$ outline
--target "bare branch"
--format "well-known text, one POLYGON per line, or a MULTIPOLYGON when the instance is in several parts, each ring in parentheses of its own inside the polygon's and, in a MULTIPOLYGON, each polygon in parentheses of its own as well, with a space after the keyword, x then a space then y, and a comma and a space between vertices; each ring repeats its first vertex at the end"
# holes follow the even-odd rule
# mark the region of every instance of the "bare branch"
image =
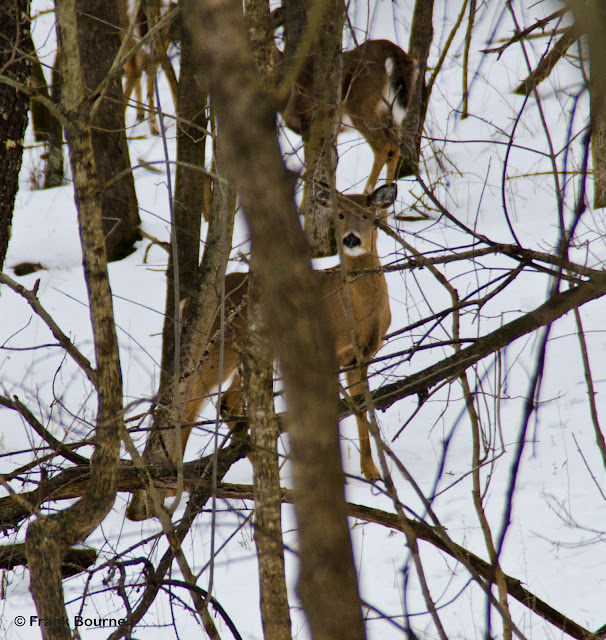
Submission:
POLYGON ((36 314, 40 317, 50 330, 55 338, 63 347, 73 360, 78 364, 92 384, 96 387, 98 386, 97 374, 90 362, 75 346, 67 336, 63 333, 50 314, 46 311, 37 298, 37 292, 39 281, 35 284, 32 290, 28 290, 5 274, 0 273, 0 283, 5 284, 18 294, 22 296, 30 305, 36 314))

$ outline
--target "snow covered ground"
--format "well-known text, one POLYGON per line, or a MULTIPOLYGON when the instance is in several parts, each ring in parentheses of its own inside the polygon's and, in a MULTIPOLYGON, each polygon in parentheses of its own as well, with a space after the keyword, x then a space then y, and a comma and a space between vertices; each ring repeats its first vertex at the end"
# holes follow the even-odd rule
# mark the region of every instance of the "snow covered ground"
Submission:
MULTIPOLYGON (((588 102, 579 71, 570 60, 561 61, 550 78, 539 86, 540 106, 511 92, 529 72, 520 45, 510 46, 501 57, 479 51, 512 34, 514 26, 503 2, 479 6, 470 53, 470 118, 460 119, 465 21, 435 82, 428 114, 421 176, 456 219, 496 242, 513 243, 503 204, 522 246, 553 253, 558 240, 559 222, 550 147, 554 150, 559 183, 566 184, 563 215, 570 221, 577 193, 582 131, 588 119, 588 102), (506 145, 515 130, 514 145, 506 145)), ((606 622, 603 532, 606 528, 605 469, 595 442, 574 315, 570 313, 555 323, 550 333, 539 406, 531 421, 517 482, 512 517, 501 560, 504 571, 572 620, 593 631, 606 622)), ((46 269, 18 280, 29 289, 39 279, 39 300, 83 353, 94 357, 71 185, 43 192, 31 190, 30 174, 39 165, 38 150, 30 150, 25 158, 5 271, 22 261, 40 262, 46 269)), ((471 430, 459 383, 453 383, 432 394, 392 447, 426 497, 436 494, 431 506, 452 539, 487 560, 487 553, 471 493, 471 430)), ((19 396, 59 438, 80 439, 90 434, 95 405, 89 385, 59 347, 41 347, 55 341, 24 301, 3 286, 0 299, 0 394, 19 396)), ((166 253, 154 246, 144 263, 145 241, 134 254, 109 267, 120 345, 125 394, 130 416, 145 411, 158 386, 166 253)), ((492 452, 482 470, 485 511, 495 539, 500 533, 510 474, 539 341, 537 333, 522 338, 468 372, 472 389, 478 384, 477 407, 492 452)), ((403 637, 403 610, 419 638, 438 637, 425 605, 404 537, 379 525, 350 522, 362 597, 369 605, 367 635, 373 640, 403 637)), ((250 523, 250 504, 219 503, 217 538, 221 550, 215 561, 214 593, 245 639, 261 639, 257 567, 250 523)), ((486 597, 463 566, 421 541, 421 555, 430 589, 449 638, 485 638, 486 597)), ((551 284, 547 275, 526 271, 476 313, 475 306, 462 319, 462 337, 480 337, 545 302, 551 284)), ((427 269, 388 273, 394 332, 451 305, 450 296, 427 269)), ((359 40, 384 36, 407 48, 413 2, 355 2, 350 13, 359 40)), ((408 243, 426 255, 446 254, 472 242, 453 223, 431 211, 429 222, 389 221, 408 243)), ((136 525, 125 520, 126 495, 119 494, 111 514, 86 543, 101 550, 100 563, 160 530, 155 521, 136 525)), ((170 226, 166 177, 139 168, 135 173, 143 230, 167 240, 170 226)), ((602 327, 606 303, 601 299, 580 309, 601 419, 605 417, 606 337, 602 327)), ((125 612, 119 599, 95 573, 81 614, 84 577, 69 578, 64 585, 70 616, 108 617, 125 612)), ((391 500, 360 480, 355 421, 351 417, 341 424, 348 500, 393 512, 391 500)), ((5 474, 27 462, 40 439, 9 410, 0 410, 0 471, 5 474)), ((11 640, 38 637, 36 628, 14 626, 13 617, 35 615, 25 571, 6 573, 7 595, 2 603, 0 629, 11 640)), ((490 256, 438 267, 462 298, 513 265, 506 257, 490 256)), ((361 191, 371 164, 371 152, 354 131, 341 136, 338 188, 361 191)), ((589 210, 583 217, 569 259, 594 268, 603 267, 605 224, 601 211, 589 210)), ((160 596, 136 632, 138 638, 157 637, 157 625, 176 625, 163 632, 184 638, 199 637, 201 631, 187 611, 173 611, 166 596, 160 596)), ((397 358, 377 363, 371 387, 405 377, 453 353, 452 345, 418 351, 402 365, 397 358)), ((296 564, 293 508, 285 505, 283 514, 294 636, 310 637, 295 592, 296 564)), ((431 68, 436 64, 462 3, 436 2, 431 68)), ((564 634, 511 600, 512 619, 526 638, 561 638, 564 634)), ((200 516, 185 544, 195 573, 209 561, 210 519, 200 516)), ((150 137, 146 123, 131 128, 131 161, 158 161, 164 158, 161 140, 150 137)), ((418 407, 415 397, 402 400, 378 417, 383 436, 388 443, 418 407)), ((512 3, 521 29, 560 7, 555 3, 512 3)), ((409 215, 423 194, 419 184, 402 180, 395 212, 409 215)), ((414 514, 426 512, 414 489, 391 465, 401 502, 414 514)), ((379 356, 406 350, 428 329, 424 326, 391 338, 379 356)), ((378 249, 386 265, 404 257, 403 248, 383 235, 378 249)), ((53 35, 48 15, 35 24, 36 43, 51 52, 53 35)), ((251 465, 245 459, 231 469, 226 481, 251 483, 251 465)), ((209 447, 208 437, 199 432, 190 440, 186 459, 193 459, 209 447)), ((545 52, 547 37, 523 45, 533 67, 545 52)), ((130 554, 158 560, 166 546, 155 540, 130 554)), ((233 254, 246 250, 246 224, 239 212, 233 254)), ((452 339, 450 316, 425 342, 452 339)), ((166 119, 169 154, 175 156, 174 126, 166 119)), ((84 637, 107 637, 109 631, 88 629, 84 637)), ((169 109, 170 95, 162 79, 163 106, 169 109)), ((500 636, 500 620, 493 610, 493 634, 500 636)), ((289 469, 284 465, 283 484, 290 487, 289 469)), ((24 539, 24 529, 4 542, 24 539)), ((218 621, 222 638, 230 632, 218 621)))

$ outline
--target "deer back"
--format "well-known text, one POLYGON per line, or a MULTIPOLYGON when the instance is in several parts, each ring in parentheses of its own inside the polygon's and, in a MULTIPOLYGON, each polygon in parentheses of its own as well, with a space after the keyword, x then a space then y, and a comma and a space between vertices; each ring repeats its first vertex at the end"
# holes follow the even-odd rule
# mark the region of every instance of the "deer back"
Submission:
POLYGON ((345 53, 343 57, 342 108, 344 113, 351 121, 354 127, 363 133, 369 142, 375 139, 387 139, 397 143, 397 137, 393 133, 401 127, 409 102, 416 73, 416 65, 412 58, 395 44, 387 40, 370 40, 356 48, 345 53))

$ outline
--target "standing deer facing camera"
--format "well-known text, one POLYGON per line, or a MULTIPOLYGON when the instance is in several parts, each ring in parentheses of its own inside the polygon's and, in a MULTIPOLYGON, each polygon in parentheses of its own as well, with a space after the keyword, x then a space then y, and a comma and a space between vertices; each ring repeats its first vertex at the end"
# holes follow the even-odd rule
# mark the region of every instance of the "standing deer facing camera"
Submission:
MULTIPOLYGON (((378 229, 372 218, 385 221, 388 208, 394 203, 397 193, 396 184, 381 186, 371 194, 338 196, 337 203, 336 238, 342 243, 344 267, 348 274, 345 279, 341 268, 315 272, 322 294, 340 368, 348 368, 346 373, 350 395, 362 394, 369 361, 380 348, 391 321, 388 290, 377 252, 376 240, 378 229), (354 327, 350 325, 348 317, 353 317, 354 327), (358 360, 356 353, 362 354, 363 362, 358 360), (347 313, 350 304, 351 316, 347 313)), ((248 273, 235 273, 226 276, 226 316, 232 316, 233 320, 225 331, 225 341, 223 353, 223 370, 219 371, 219 342, 214 340, 207 347, 207 357, 200 363, 188 402, 183 415, 182 441, 179 447, 175 441, 175 429, 169 429, 161 436, 152 433, 143 457, 148 462, 166 463, 167 451, 175 459, 179 452, 185 451, 187 441, 201 408, 211 399, 220 378, 225 384, 233 376, 232 384, 220 401, 227 414, 237 415, 241 414, 239 402, 238 350, 236 345, 245 345, 247 328, 246 299, 248 287, 248 273)), ((373 461, 367 421, 360 416, 356 416, 359 435, 361 470, 367 480, 374 481, 382 478, 373 461)), ((132 520, 142 520, 151 516, 150 504, 143 489, 134 494, 126 515, 132 520)), ((322 191, 319 198, 324 206, 331 205, 328 191, 322 191)), ((218 335, 219 321, 217 317, 211 335, 218 335)))

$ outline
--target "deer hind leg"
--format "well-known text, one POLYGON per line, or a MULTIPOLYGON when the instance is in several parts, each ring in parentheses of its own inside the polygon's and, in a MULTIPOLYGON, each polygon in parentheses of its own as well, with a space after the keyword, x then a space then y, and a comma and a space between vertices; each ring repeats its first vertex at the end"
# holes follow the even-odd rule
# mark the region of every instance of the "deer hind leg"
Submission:
POLYGON ((365 186, 364 193, 369 194, 373 192, 382 170, 383 166, 386 165, 386 175, 385 179, 387 184, 393 183, 395 177, 400 155, 399 147, 394 144, 385 142, 385 143, 371 145, 374 155, 374 160, 370 175, 365 186))
POLYGON ((135 91, 136 109, 138 122, 142 121, 144 116, 141 101, 141 75, 140 70, 133 59, 126 64, 124 69, 126 80, 124 91, 124 95, 126 102, 126 106, 128 106, 133 91, 135 91))
MULTIPOLYGON (((356 419, 359 437, 361 470, 366 479, 372 482, 382 479, 382 477, 375 464, 372 455, 368 423, 366 416, 356 415, 356 419)), ((361 371, 358 367, 347 372, 348 390, 351 396, 362 394, 364 390, 364 380, 366 376, 366 367, 361 371)))
POLYGON ((152 135, 159 135, 159 131, 156 119, 155 102, 155 90, 156 66, 151 59, 146 66, 146 80, 147 96, 149 111, 149 127, 152 135))
MULTIPOLYGON (((218 357, 219 348, 217 343, 213 343, 210 347, 208 353, 196 372, 180 422, 180 432, 181 440, 179 444, 177 430, 171 426, 159 435, 151 434, 144 455, 144 459, 147 464, 154 463, 166 464, 171 460, 174 464, 179 457, 183 458, 187 443, 201 409, 211 399, 213 390, 217 385, 219 376, 218 357)), ((131 520, 138 521, 147 519, 153 516, 152 501, 145 489, 135 491, 127 510, 127 517, 131 520)), ((237 356, 234 350, 225 345, 222 378, 223 382, 227 382, 233 374, 238 379, 237 368, 237 356)), ((175 490, 158 489, 157 494, 162 503, 166 497, 175 495, 175 490)), ((225 394, 235 391, 235 380, 225 394)), ((230 410, 236 412, 235 408, 230 410)))
MULTIPOLYGON (((373 192, 383 167, 389 161, 389 146, 385 145, 371 145, 374 155, 374 159, 372 168, 364 190, 364 194, 369 194, 373 192)), ((395 164, 394 166, 394 174, 395 172, 395 164)))
POLYGON ((386 181, 389 185, 393 182, 396 174, 396 171, 400 157, 400 152, 398 146, 390 144, 387 153, 387 158, 386 165, 387 163, 386 174, 386 181))

